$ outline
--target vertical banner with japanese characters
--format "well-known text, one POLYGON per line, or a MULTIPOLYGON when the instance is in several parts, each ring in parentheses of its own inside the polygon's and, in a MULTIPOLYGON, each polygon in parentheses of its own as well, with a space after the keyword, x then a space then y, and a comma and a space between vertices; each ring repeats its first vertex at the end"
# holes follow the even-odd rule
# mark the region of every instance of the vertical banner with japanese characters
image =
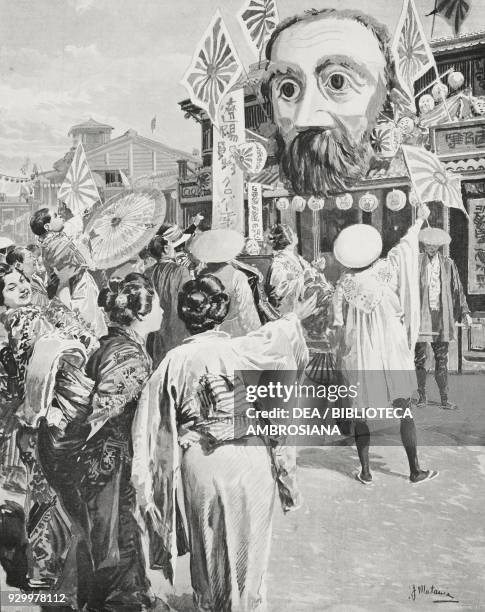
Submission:
POLYGON ((213 159, 213 188, 212 229, 228 228, 244 233, 244 213, 243 170, 237 162, 237 147, 245 141, 244 96, 242 88, 228 93, 219 108, 219 129, 214 128, 213 159))
POLYGON ((263 240, 263 229, 262 206, 262 185, 258 183, 248 182, 247 186, 248 198, 248 237, 259 241, 263 240))
POLYGON ((468 294, 485 294, 485 199, 468 199, 470 221, 469 226, 468 265, 468 294))

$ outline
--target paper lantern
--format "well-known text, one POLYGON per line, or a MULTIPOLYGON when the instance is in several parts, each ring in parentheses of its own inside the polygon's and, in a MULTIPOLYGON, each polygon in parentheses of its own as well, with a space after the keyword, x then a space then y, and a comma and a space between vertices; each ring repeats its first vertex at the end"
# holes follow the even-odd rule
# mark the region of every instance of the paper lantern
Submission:
POLYGON ((451 90, 456 90, 460 88, 464 83, 464 75, 460 72, 456 71, 449 73, 448 80, 448 84, 451 90))
POLYGON ((338 196, 336 199, 336 205, 338 209, 343 210, 348 210, 352 207, 353 203, 353 198, 351 194, 347 193, 342 196, 338 196))
POLYGON ((411 190, 409 194, 409 201, 410 205, 414 207, 418 206, 419 202, 419 199, 416 194, 414 190, 411 190))
POLYGON ((283 211, 288 209, 290 204, 288 198, 284 197, 279 197, 276 202, 276 206, 278 210, 283 211))
POLYGON ((359 207, 365 212, 371 213, 371 212, 375 211, 378 206, 378 201, 377 197, 373 194, 366 192, 359 200, 359 207))
POLYGON ((301 212, 304 210, 306 203, 305 199, 301 196, 297 196, 299 195, 293 197, 291 204, 292 208, 293 211, 297 212, 301 212))
POLYGON ((395 212, 399 211, 403 209, 406 203, 406 194, 402 190, 394 189, 388 193, 386 197, 386 205, 388 209, 395 212))
POLYGON ((397 126, 398 124, 398 129, 400 130, 403 135, 408 135, 412 133, 414 129, 415 125, 415 124, 414 120, 410 117, 406 116, 399 119, 397 126))
POLYGON ((246 253, 253 256, 259 254, 260 252, 260 246, 258 242, 254 239, 248 239, 246 242, 245 247, 246 253))
POLYGON ((435 102, 433 98, 430 94, 424 94, 419 100, 419 108, 421 113, 424 114, 431 112, 434 108, 435 106, 435 102))
POLYGON ((176 200, 177 198, 177 191, 173 190, 175 191, 171 191, 170 196, 172 200, 176 200))
POLYGON ((435 102, 439 103, 447 97, 448 93, 448 89, 447 85, 441 82, 437 82, 432 88, 431 92, 432 96, 435 101, 435 102))
POLYGON ((308 206, 310 210, 314 211, 318 211, 324 208, 325 202, 324 198, 320 198, 313 196, 312 195, 308 201, 308 206))

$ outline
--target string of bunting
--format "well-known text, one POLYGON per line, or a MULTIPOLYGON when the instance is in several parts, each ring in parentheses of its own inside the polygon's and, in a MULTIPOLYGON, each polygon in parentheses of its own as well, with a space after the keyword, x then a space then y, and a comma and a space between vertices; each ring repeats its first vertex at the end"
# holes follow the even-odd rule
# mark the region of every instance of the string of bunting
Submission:
POLYGON ((14 177, 0 173, 0 180, 2 180, 6 182, 19 183, 23 184, 32 182, 31 179, 27 178, 14 177))

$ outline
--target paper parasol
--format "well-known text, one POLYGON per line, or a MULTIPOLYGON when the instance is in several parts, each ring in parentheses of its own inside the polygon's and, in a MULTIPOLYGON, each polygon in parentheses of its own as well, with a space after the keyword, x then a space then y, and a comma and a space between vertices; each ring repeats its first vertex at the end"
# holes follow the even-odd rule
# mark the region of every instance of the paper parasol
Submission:
POLYGON ((97 269, 105 269, 119 265, 136 256, 148 243, 155 234, 163 222, 166 211, 166 202, 163 193, 156 190, 136 190, 122 193, 108 200, 103 207, 94 212, 87 225, 85 232, 90 237, 91 253, 97 269))

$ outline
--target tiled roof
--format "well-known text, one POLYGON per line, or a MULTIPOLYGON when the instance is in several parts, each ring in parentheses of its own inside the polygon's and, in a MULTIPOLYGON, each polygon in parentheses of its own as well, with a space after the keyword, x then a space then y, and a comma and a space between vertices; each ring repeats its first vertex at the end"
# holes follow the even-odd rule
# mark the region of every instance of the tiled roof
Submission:
POLYGON ((478 31, 457 36, 444 37, 433 39, 430 44, 433 51, 436 52, 452 50, 470 47, 474 46, 485 45, 485 29, 483 29, 478 31))
POLYGON ((86 122, 72 126, 68 133, 68 137, 74 130, 85 129, 102 129, 111 130, 115 129, 112 126, 98 122, 91 118, 89 118, 86 122))

